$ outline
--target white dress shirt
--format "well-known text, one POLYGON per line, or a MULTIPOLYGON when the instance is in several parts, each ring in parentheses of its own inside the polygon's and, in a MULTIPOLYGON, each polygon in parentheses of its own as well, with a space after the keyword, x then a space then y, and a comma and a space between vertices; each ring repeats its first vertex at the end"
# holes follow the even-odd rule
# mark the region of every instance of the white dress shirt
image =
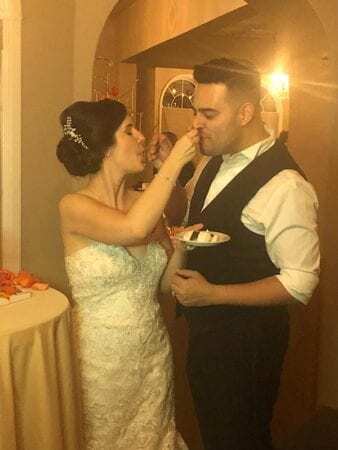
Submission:
MULTIPOLYGON (((288 292, 296 299, 304 304, 308 303, 319 280, 319 265, 320 261, 319 248, 319 241, 317 231, 317 216, 318 202, 316 194, 313 188, 297 171, 288 169, 280 172, 261 188, 243 209, 241 217, 241 221, 248 229, 257 234, 264 235, 267 252, 271 260, 280 271, 277 277, 288 292)), ((252 161, 271 148, 274 143, 274 138, 270 137, 238 153, 223 156, 223 161, 208 191, 203 208, 204 209, 228 183, 252 161)))

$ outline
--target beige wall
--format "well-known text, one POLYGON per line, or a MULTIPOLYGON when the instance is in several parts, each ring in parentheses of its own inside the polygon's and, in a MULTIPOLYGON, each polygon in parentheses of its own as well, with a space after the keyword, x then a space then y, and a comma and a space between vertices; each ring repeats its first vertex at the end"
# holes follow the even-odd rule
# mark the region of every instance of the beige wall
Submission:
POLYGON ((64 290, 66 284, 64 275, 61 240, 59 234, 57 204, 60 197, 67 189, 69 179, 55 157, 55 147, 60 135, 58 116, 61 110, 73 100, 73 75, 74 3, 68 0, 57 2, 53 0, 23 0, 22 43, 22 268, 32 272, 55 287, 64 290))
POLYGON ((137 69, 136 64, 128 63, 113 63, 109 57, 101 57, 102 53, 97 51, 95 57, 93 68, 93 99, 99 100, 98 99, 115 96, 117 92, 117 98, 125 104, 130 113, 135 112, 136 107, 137 69))
POLYGON ((329 43, 328 63, 330 70, 330 75, 327 80, 332 87, 319 89, 319 93, 326 97, 325 106, 326 115, 320 119, 326 129, 329 137, 325 141, 326 147, 323 154, 318 156, 326 158, 327 171, 323 175, 326 180, 326 198, 322 205, 321 222, 323 241, 323 269, 320 293, 323 300, 322 305, 321 350, 319 385, 319 402, 328 405, 338 408, 338 309, 337 305, 338 289, 338 280, 336 268, 338 256, 338 154, 338 135, 337 130, 338 116, 337 93, 338 71, 338 9, 336 0, 312 0, 311 3, 325 27, 329 43))
POLYGON ((74 71, 73 86, 74 90, 73 94, 75 99, 81 99, 85 100, 91 99, 92 91, 93 64, 100 36, 107 18, 114 7, 118 2, 118 0, 98 0, 92 1, 74 0, 76 6, 74 26, 74 40, 68 43, 69 46, 74 45, 74 71))
POLYGON ((55 148, 60 135, 58 116, 62 109, 76 99, 91 99, 93 61, 99 36, 108 15, 116 2, 109 0, 99 0, 94 3, 80 0, 61 0, 57 2, 50 0, 22 0, 23 15, 22 32, 22 268, 29 270, 63 291, 68 291, 63 262, 63 252, 59 229, 57 203, 61 196, 74 188, 74 184, 55 156, 55 148))

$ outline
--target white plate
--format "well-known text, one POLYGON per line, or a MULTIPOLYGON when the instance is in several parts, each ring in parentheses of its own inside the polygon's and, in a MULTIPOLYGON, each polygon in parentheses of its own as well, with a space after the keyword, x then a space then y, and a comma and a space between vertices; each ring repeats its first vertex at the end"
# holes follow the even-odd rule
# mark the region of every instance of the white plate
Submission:
POLYGON ((183 237, 186 232, 184 232, 178 233, 175 237, 182 242, 186 244, 190 247, 212 247, 221 244, 230 240, 230 236, 224 233, 207 230, 206 232, 210 233, 214 235, 217 235, 219 239, 217 242, 201 242, 194 240, 188 240, 183 237))

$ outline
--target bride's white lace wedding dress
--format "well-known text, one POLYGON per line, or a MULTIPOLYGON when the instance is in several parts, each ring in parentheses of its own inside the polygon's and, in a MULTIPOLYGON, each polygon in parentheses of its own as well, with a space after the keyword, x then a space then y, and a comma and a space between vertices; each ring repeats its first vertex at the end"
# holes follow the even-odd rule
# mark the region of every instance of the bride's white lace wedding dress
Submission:
POLYGON ((76 351, 80 369, 83 410, 83 425, 86 450, 186 450, 187 448, 181 437, 176 431, 174 414, 173 369, 171 347, 156 296, 159 281, 167 261, 164 249, 156 242, 148 244, 146 254, 140 258, 133 257, 125 247, 95 242, 66 258, 66 268, 70 283, 75 304, 74 309, 74 324, 76 351))

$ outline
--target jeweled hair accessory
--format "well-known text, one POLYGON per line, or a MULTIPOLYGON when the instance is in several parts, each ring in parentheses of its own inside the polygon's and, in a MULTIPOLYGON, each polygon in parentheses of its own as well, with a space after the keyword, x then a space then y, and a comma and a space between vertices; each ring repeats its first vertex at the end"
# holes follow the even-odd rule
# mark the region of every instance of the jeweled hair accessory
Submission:
POLYGON ((89 147, 86 145, 81 135, 77 133, 76 128, 72 126, 72 120, 71 116, 67 116, 66 120, 66 124, 63 127, 64 135, 68 137, 69 137, 69 139, 81 145, 83 148, 88 150, 89 147))

